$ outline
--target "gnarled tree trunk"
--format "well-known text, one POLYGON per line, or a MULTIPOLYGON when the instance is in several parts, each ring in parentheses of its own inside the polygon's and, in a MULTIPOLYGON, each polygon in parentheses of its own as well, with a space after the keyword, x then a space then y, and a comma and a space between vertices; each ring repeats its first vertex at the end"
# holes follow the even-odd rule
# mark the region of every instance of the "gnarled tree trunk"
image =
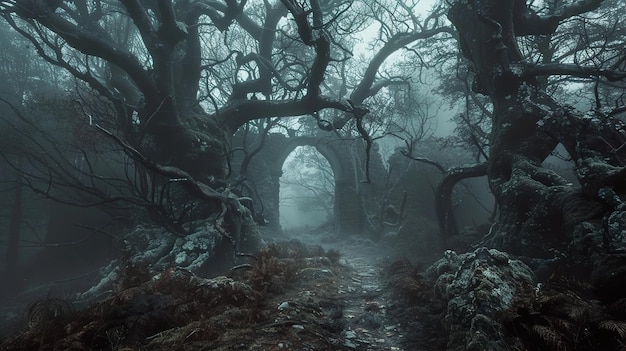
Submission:
MULTIPOLYGON (((585 116, 556 102, 537 84, 536 77, 551 72, 525 63, 516 45, 516 36, 552 33, 562 19, 597 8, 602 1, 580 1, 563 8, 560 16, 542 17, 530 14, 523 0, 479 0, 475 1, 458 1, 453 4, 448 15, 458 31, 460 44, 463 54, 471 63, 476 74, 473 90, 490 96, 493 106, 493 115, 489 159, 487 164, 489 184, 500 209, 497 226, 489 244, 522 255, 547 258, 555 256, 552 250, 576 252, 583 249, 575 244, 586 239, 585 249, 603 252, 614 249, 611 245, 624 245, 620 237, 626 229, 625 223, 626 209, 623 202, 626 182, 626 148, 621 147, 626 141, 626 129, 619 121, 606 116, 585 116), (573 159, 580 187, 571 184, 553 172, 542 168, 542 163, 559 143, 563 144, 573 159)), ((615 79, 615 74, 562 65, 555 74, 595 75, 615 79)))

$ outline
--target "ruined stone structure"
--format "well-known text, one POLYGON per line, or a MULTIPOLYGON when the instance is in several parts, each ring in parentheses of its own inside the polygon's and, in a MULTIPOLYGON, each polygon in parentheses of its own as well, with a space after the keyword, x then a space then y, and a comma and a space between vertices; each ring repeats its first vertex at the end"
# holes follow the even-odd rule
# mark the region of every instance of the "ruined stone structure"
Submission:
MULTIPOLYGON (((263 147, 250 162, 246 177, 249 181, 247 193, 253 200, 255 211, 261 212, 269 227, 276 230, 280 230, 279 217, 279 194, 280 186, 279 182, 284 164, 289 154, 299 146, 314 146, 328 161, 334 174, 335 190, 334 215, 336 232, 345 235, 355 234, 360 235, 366 231, 365 223, 366 219, 363 195, 378 191, 376 183, 368 184, 364 183, 365 177, 365 153, 364 142, 359 139, 342 140, 334 136, 307 136, 289 137, 278 133, 274 133, 267 136, 263 147)), ((372 152, 370 171, 372 178, 379 178, 384 175, 384 168, 377 152, 372 152)), ((232 170, 231 179, 238 179, 242 176, 239 171, 245 153, 235 151, 232 163, 232 170)), ((243 136, 239 134, 233 138, 233 151, 243 145, 243 136)), ((258 135, 248 135, 247 145, 258 145, 258 135)))

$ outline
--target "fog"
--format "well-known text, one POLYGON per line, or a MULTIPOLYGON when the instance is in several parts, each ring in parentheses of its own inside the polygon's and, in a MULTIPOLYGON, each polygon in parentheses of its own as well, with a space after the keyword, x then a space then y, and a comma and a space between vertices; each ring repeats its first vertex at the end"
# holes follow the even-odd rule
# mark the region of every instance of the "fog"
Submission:
MULTIPOLYGON (((312 227, 316 227, 324 223, 330 218, 329 211, 333 210, 319 204, 320 199, 316 197, 316 193, 313 191, 319 180, 310 176, 315 174, 317 170, 313 169, 306 161, 295 156, 306 148, 310 152, 315 152, 319 156, 317 160, 324 160, 323 164, 331 173, 330 166, 314 148, 310 146, 300 146, 293 151, 287 158, 283 167, 283 173, 280 180, 280 198, 279 202, 280 224, 283 230, 287 230, 307 226, 312 227)), ((327 198, 333 194, 326 194, 327 198)), ((335 189, 330 188, 331 191, 335 189)), ((330 202, 332 205, 332 198, 330 202)))
POLYGON ((297 200, 293 198, 297 193, 291 189, 291 186, 283 186, 281 189, 280 212, 280 224, 282 229, 286 230, 303 227, 315 227, 327 221, 329 217, 325 210, 321 209, 303 209, 298 207, 297 200))
POLYGON ((311 0, 7 1, 0 1, 0 190, 0 350, 305 350, 618 350, 626 345, 626 146, 626 26, 624 1, 311 0))

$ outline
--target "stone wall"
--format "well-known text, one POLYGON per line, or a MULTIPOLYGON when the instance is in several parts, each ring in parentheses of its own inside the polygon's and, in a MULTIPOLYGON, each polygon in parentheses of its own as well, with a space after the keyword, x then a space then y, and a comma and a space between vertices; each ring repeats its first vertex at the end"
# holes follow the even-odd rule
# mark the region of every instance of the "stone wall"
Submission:
MULTIPOLYGON (((385 169, 376 148, 372 149, 370 163, 370 175, 373 183, 365 184, 365 145, 361 139, 352 139, 342 140, 332 136, 312 136, 288 137, 283 134, 275 133, 267 135, 263 149, 256 155, 251 162, 246 176, 248 180, 242 194, 252 198, 254 210, 261 213, 267 222, 267 226, 274 230, 280 230, 279 215, 279 204, 280 178, 285 160, 296 147, 308 145, 316 148, 328 161, 333 171, 335 180, 335 194, 334 215, 336 232, 345 235, 362 235, 367 232, 366 217, 367 205, 380 192, 382 181, 385 177, 385 169), (367 203, 363 199, 368 199, 367 203)), ((242 132, 233 137, 234 156, 231 164, 232 172, 231 181, 234 185, 242 175, 238 173, 245 153, 237 150, 244 145, 242 132)), ((260 142, 257 134, 249 134, 246 143, 250 149, 254 149, 260 142)))

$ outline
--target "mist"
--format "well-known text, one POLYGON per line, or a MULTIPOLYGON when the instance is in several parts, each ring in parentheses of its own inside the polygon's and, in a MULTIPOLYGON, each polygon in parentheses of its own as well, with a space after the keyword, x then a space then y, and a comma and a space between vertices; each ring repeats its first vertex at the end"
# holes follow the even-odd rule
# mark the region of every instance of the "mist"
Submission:
POLYGON ((0 350, 8 350, 550 350, 622 350, 626 344, 626 186, 626 26, 624 1, 300 0, 56 1, 0 1, 0 243, 0 350))

